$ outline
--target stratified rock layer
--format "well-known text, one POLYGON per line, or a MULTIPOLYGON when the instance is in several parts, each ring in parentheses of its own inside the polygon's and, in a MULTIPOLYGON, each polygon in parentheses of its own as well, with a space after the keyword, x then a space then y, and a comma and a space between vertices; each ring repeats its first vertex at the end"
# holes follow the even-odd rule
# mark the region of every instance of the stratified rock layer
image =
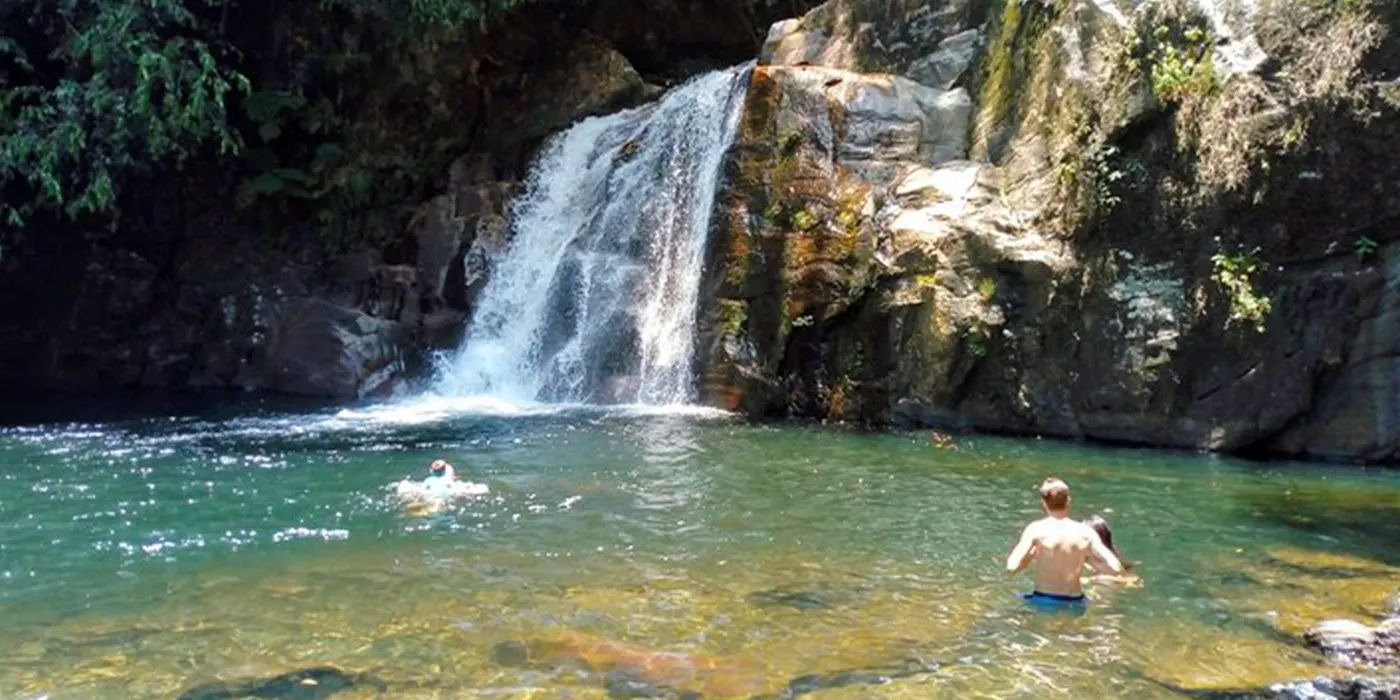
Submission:
POLYGON ((1400 44, 1396 9, 1340 10, 1328 3, 1261 4, 1242 15, 1210 0, 1122 5, 1101 1, 968 3, 957 0, 832 0, 803 17, 775 24, 754 75, 716 216, 702 371, 706 401, 759 416, 800 415, 883 424, 949 426, 1150 444, 1389 461, 1400 452, 1400 254, 1394 223, 1400 216, 1400 108, 1383 98, 1400 44))

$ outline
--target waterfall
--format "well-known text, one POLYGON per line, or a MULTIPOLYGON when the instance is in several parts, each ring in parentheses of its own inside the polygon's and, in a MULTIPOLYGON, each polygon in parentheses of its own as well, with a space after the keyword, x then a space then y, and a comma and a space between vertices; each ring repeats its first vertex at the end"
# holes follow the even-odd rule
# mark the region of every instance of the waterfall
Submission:
POLYGON ((724 156, 734 136, 751 66, 742 66, 699 76, 643 107, 585 120, 549 140, 531 167, 524 194, 514 203, 510 217, 512 240, 495 264, 458 352, 440 370, 435 393, 454 396, 485 395, 526 402, 678 404, 694 400, 694 347, 700 282, 714 201, 724 156))

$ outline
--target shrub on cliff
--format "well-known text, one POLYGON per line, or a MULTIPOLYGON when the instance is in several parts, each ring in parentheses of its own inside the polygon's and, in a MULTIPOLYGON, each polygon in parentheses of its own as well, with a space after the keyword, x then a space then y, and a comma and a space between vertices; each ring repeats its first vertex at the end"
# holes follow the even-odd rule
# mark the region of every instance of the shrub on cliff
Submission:
POLYGON ((111 212, 124 174, 162 160, 178 163, 208 142, 224 153, 238 149, 239 137, 227 121, 226 104, 230 95, 247 88, 247 80, 229 66, 226 48, 207 32, 207 24, 182 0, 58 2, 43 0, 32 4, 25 19, 15 4, 0 12, 0 24, 11 28, 27 24, 27 32, 0 37, 0 116, 0 184, 5 194, 0 210, 5 225, 18 227, 35 208, 51 207, 73 217, 111 212))
POLYGON ((242 118, 242 110, 230 109, 262 83, 292 83, 295 90, 307 87, 287 78, 305 65, 272 65, 285 56, 265 55, 271 48, 302 41, 312 32, 350 25, 369 27, 390 40, 365 48, 364 53, 384 52, 388 43, 413 41, 424 45, 434 37, 483 30, 493 18, 526 0, 325 0, 284 5, 270 14, 308 19, 310 24, 288 33, 289 22, 273 23, 271 31, 287 33, 264 43, 253 37, 269 28, 255 26, 267 8, 232 8, 231 0, 41 0, 0 6, 0 24, 8 29, 0 39, 0 192, 0 223, 19 228, 36 209, 53 209, 75 220, 95 216, 114 223, 122 184, 131 174, 180 164, 200 150, 211 149, 221 156, 238 153, 250 131, 267 135, 266 124, 242 118))

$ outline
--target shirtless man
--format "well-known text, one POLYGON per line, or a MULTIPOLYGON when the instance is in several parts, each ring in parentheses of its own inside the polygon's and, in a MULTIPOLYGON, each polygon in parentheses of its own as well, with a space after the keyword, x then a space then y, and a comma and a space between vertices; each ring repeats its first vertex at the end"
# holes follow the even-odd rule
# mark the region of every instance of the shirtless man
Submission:
POLYGON ((1023 571, 1034 562, 1034 592, 1024 597, 1032 603, 1057 605, 1066 604, 1081 604, 1086 600, 1081 587, 1081 572, 1086 563, 1102 573, 1119 574, 1123 569, 1118 557, 1107 548, 1093 528, 1069 518, 1070 492, 1068 485, 1058 478, 1048 477, 1042 483, 1039 490, 1046 517, 1029 524, 1007 560, 1007 571, 1014 575, 1023 571))

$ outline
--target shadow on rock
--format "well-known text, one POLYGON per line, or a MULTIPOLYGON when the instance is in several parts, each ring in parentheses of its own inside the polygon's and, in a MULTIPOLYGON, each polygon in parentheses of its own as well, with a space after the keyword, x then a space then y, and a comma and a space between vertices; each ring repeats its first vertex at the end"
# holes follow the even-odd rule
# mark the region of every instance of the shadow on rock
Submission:
POLYGON ((882 685, 904 678, 933 673, 939 670, 939 665, 935 663, 927 663, 917 659, 907 659, 901 664, 893 667, 859 669, 820 674, 805 675, 792 680, 784 691, 777 698, 793 698, 820 691, 856 686, 882 685))
POLYGON ((180 694, 177 700, 234 700, 244 698, 265 698, 283 700, 321 700, 343 691, 369 688, 382 692, 387 691, 387 684, 382 680, 369 674, 349 674, 335 668, 324 667, 299 670, 271 678, 229 682, 210 683, 194 687, 180 694))
POLYGON ((861 588, 832 586, 818 586, 805 587, 780 587, 754 592, 747 596, 747 602, 758 607, 786 607, 802 610, 821 610, 832 609, 852 602, 866 591, 861 588))
POLYGON ((607 674, 604 679, 604 685, 609 697, 617 699, 654 698, 666 700, 700 700, 703 696, 698 692, 682 690, 649 682, 631 671, 614 671, 607 674))
MULTIPOLYGON (((1274 490, 1250 492, 1240 499, 1257 517, 1304 532, 1319 533, 1347 541, 1350 549, 1363 551, 1377 562, 1400 567, 1400 549, 1393 545, 1400 540, 1400 501, 1378 496, 1374 489, 1356 488, 1330 488, 1315 487, 1310 490, 1298 489, 1280 493, 1274 490)), ((1352 575, 1347 570, 1329 572, 1338 578, 1352 575)))
POLYGON ((570 666, 604 673, 603 684, 610 697, 618 699, 653 698, 668 700, 699 700, 708 694, 726 697, 750 697, 756 700, 785 700, 821 691, 857 686, 883 685, 899 679, 937 672, 939 665, 912 658, 888 667, 873 667, 799 676, 787 683, 775 694, 755 686, 774 687, 761 679, 761 672, 733 659, 717 659, 680 654, 632 649, 610 642, 579 639, 557 640, 509 641, 498 644, 492 650, 492 660, 499 665, 518 667, 570 666))
POLYGON ((1346 678, 1333 678, 1321 677, 1309 680, 1276 684, 1267 688, 1227 690, 1194 690, 1158 683, 1164 687, 1181 696, 1198 700, 1395 700, 1400 697, 1400 680, 1357 676, 1346 678))

